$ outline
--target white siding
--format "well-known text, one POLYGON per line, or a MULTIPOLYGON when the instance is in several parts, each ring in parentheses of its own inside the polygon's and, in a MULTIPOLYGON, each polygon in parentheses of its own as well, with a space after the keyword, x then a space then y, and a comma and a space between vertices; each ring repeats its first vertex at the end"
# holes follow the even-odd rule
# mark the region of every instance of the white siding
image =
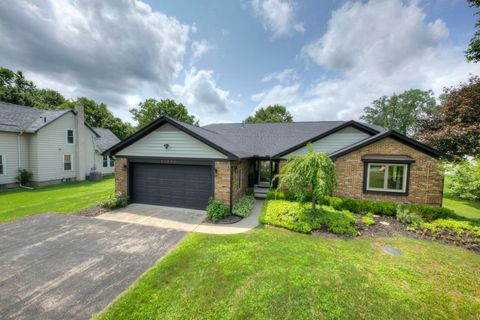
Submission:
MULTIPOLYGON (((36 152, 31 158, 34 163, 32 169, 34 176, 33 180, 38 182, 45 181, 56 180, 64 178, 76 178, 76 161, 78 161, 76 154, 75 144, 66 144, 66 129, 75 129, 75 116, 71 113, 67 113, 38 131, 35 137, 31 141, 31 153, 36 152), (64 171, 63 154, 71 154, 73 162, 72 165, 72 170, 64 171)), ((75 143, 77 143, 77 133, 75 130, 75 143)))
POLYGON ((195 158, 205 158, 226 159, 227 157, 222 153, 169 124, 166 124, 129 146, 120 151, 117 155, 122 156, 142 156, 195 158), (166 144, 170 145, 168 149, 163 146, 166 144))
MULTIPOLYGON (((371 136, 353 127, 347 127, 323 138, 312 143, 313 150, 316 152, 325 152, 330 153, 340 149, 367 138, 371 136)), ((306 146, 305 146, 286 155, 285 158, 288 158, 289 156, 296 155, 304 156, 307 154, 308 150, 306 146)))
POLYGON ((5 174, 0 175, 0 185, 5 184, 16 183, 16 178, 19 169, 25 169, 30 170, 28 155, 29 151, 28 144, 29 138, 29 134, 22 134, 19 138, 18 133, 4 132, 0 132, 0 153, 4 158, 5 174), (18 158, 18 143, 20 147, 20 164, 18 158))

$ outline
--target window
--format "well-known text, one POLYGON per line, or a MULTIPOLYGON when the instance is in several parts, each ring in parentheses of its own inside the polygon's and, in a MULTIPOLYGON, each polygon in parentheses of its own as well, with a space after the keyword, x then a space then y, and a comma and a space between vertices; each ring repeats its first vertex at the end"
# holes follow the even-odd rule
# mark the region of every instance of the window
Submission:
POLYGON ((71 155, 64 155, 64 169, 65 171, 69 171, 72 170, 72 159, 71 155))
POLYGON ((70 129, 67 129, 66 132, 66 143, 69 144, 74 144, 74 130, 70 129))
POLYGON ((108 167, 108 156, 104 155, 103 158, 103 167, 106 168, 108 167))
POLYGON ((400 193, 405 193, 406 191, 408 164, 397 164, 375 163, 367 163, 367 175, 366 190, 369 191, 395 192, 400 193))
POLYGON ((243 178, 242 180, 243 173, 241 168, 237 168, 237 190, 240 190, 242 187, 242 182, 243 178))
POLYGON ((5 157, 4 155, 0 155, 0 175, 4 175, 6 174, 6 170, 5 157))
POLYGON ((108 156, 104 155, 103 158, 103 167, 106 168, 110 167, 114 167, 114 162, 115 162, 113 158, 113 157, 108 156))

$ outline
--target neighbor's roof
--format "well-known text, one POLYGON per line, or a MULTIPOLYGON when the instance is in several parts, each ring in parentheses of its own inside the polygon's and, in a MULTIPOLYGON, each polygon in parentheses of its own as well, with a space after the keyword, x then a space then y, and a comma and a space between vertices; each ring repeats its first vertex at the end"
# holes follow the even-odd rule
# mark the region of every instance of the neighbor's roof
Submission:
POLYGON ((108 149, 120 142, 120 140, 111 130, 104 128, 93 128, 94 130, 99 136, 97 139, 97 146, 100 152, 103 152, 108 149))
POLYGON ((57 119, 68 112, 74 112, 70 109, 54 110, 48 110, 38 109, 26 106, 22 106, 10 103, 0 102, 0 131, 19 132, 35 133, 41 128, 57 119))
POLYGON ((162 125, 168 123, 182 130, 233 159, 240 158, 247 158, 256 156, 261 157, 271 157, 276 156, 293 147, 298 148, 304 145, 308 142, 315 141, 329 134, 348 126, 353 126, 372 135, 380 133, 379 129, 360 123, 353 121, 330 121, 308 122, 280 123, 265 123, 249 124, 235 123, 213 124, 202 127, 195 126, 167 117, 162 117, 123 141, 106 151, 110 153, 115 153, 133 143, 156 129, 162 125))

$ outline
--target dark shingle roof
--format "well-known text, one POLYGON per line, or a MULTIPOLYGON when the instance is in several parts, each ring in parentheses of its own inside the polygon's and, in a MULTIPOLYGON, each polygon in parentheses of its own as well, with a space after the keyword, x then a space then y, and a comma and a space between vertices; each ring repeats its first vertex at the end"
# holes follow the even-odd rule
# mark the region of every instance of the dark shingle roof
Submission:
POLYGON ((34 133, 44 126, 55 120, 66 113, 73 111, 71 109, 55 110, 44 110, 2 102, 0 102, 0 131, 21 132, 34 133))
POLYGON ((253 123, 255 124, 229 123, 211 124, 201 128, 215 132, 226 138, 231 142, 232 146, 241 146, 245 152, 253 156, 267 157, 277 155, 295 146, 297 146, 322 135, 351 124, 355 126, 364 126, 371 130, 373 135, 384 129, 373 127, 353 121, 317 121, 315 122, 270 123, 253 123))
POLYGON ((120 139, 112 132, 108 129, 102 128, 93 128, 94 130, 100 137, 97 138, 97 145, 98 149, 102 152, 110 148, 116 144, 120 142, 120 139))

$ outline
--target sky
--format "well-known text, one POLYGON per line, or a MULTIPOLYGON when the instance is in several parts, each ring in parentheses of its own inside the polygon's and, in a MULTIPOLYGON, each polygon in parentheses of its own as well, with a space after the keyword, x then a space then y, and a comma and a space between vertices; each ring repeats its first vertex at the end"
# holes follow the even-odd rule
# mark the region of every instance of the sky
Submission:
POLYGON ((278 0, 199 1, 183 0, 144 1, 122 0, 101 1, 89 0, 0 1, 0 65, 15 70, 21 70, 40 87, 55 89, 68 98, 85 96, 105 103, 116 116, 133 123, 129 110, 148 98, 162 99, 171 98, 185 105, 191 113, 198 117, 201 125, 216 122, 240 122, 260 107, 275 104, 285 105, 296 121, 331 120, 357 120, 362 114, 363 108, 376 98, 415 88, 433 91, 437 97, 443 89, 466 81, 470 75, 480 75, 480 64, 466 63, 464 52, 474 32, 475 12, 464 0, 419 0, 415 1, 385 0, 356 1, 278 0))

